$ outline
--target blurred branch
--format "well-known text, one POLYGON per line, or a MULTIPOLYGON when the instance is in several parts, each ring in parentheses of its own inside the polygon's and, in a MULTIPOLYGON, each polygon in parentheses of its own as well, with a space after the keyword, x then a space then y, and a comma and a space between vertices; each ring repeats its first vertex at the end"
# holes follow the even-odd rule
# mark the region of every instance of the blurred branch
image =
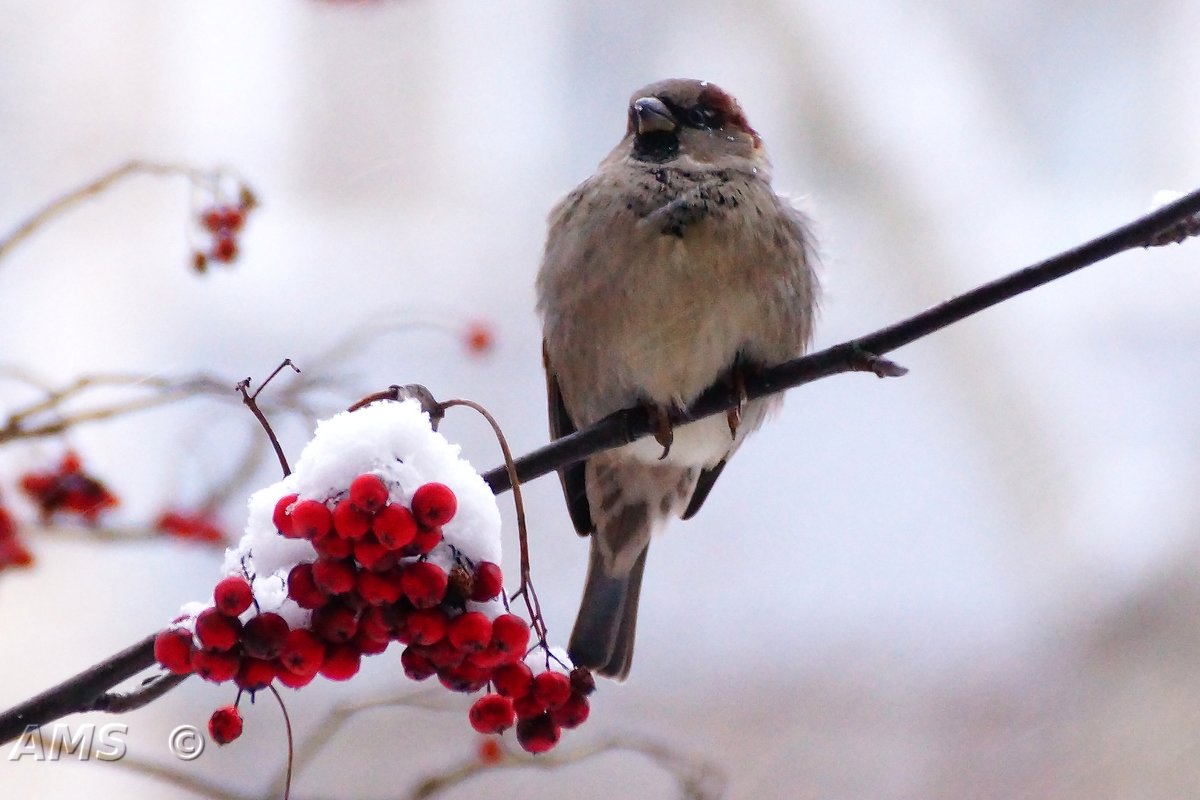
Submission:
POLYGON ((0 259, 4 258, 11 250, 46 224, 78 204, 107 190, 125 178, 140 174, 159 176, 184 176, 194 185, 218 182, 223 174, 220 170, 207 171, 178 165, 130 159, 87 183, 72 189, 43 206, 6 235, 0 238, 0 259))
MULTIPOLYGON (((744 390, 751 400, 844 372, 868 371, 881 375, 895 374, 894 365, 879 357, 1006 300, 1128 250, 1179 241, 1200 229, 1195 219, 1200 212, 1200 189, 1132 222, 1084 244, 969 291, 904 320, 874 332, 747 377, 744 390)), ((0 743, 17 737, 29 723, 45 724, 68 714, 91 709, 98 695, 154 664, 152 636, 22 704, 0 714, 0 743)), ((516 460, 517 478, 524 483, 600 452, 626 444, 654 431, 644 407, 618 411, 595 424, 516 460)), ((703 394, 683 415, 684 420, 698 419, 727 411, 743 399, 722 382, 703 394)), ((496 495, 511 488, 508 466, 501 466, 482 475, 496 495)))

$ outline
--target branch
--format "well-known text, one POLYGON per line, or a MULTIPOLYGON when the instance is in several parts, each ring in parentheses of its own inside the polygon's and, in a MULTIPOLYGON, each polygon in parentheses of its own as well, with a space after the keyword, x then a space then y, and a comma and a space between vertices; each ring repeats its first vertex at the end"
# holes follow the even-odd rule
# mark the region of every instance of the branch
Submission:
MULTIPOLYGON (((725 412, 743 400, 758 398, 843 372, 868 371, 883 375, 895 374, 894 366, 878 357, 1015 296, 1130 249, 1157 246, 1184 239, 1200 229, 1195 219, 1200 212, 1200 189, 1132 222, 1080 246, 986 284, 882 329, 745 378, 745 396, 720 383, 704 393, 684 414, 684 419, 697 419, 725 412)), ((96 697, 153 664, 153 636, 0 715, 0 744, 18 736, 28 724, 45 724, 68 714, 93 709, 96 697)), ((522 457, 515 462, 518 479, 524 483, 605 450, 620 446, 654 432, 646 409, 638 407, 616 412, 591 426, 522 457)), ((483 478, 496 494, 512 489, 507 465, 485 472, 483 478)))

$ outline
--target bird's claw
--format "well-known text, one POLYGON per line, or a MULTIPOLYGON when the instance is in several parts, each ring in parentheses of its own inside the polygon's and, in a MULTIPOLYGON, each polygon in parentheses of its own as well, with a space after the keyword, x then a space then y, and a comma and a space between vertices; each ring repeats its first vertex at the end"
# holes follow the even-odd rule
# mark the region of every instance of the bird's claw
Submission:
POLYGON ((669 411, 653 404, 647 404, 646 408, 654 431, 654 438, 664 449, 658 460, 664 460, 668 457, 673 441, 673 425, 669 411))

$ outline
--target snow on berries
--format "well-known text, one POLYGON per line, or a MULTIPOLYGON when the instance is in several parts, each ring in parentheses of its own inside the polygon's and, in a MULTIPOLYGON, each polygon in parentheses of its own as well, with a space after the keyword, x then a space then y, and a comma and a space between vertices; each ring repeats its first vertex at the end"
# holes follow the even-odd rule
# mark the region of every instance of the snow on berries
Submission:
MULTIPOLYGON (((251 496, 245 536, 228 553, 210 605, 191 604, 155 641, 155 658, 174 674, 194 673, 214 683, 232 682, 242 691, 255 692, 277 683, 297 690, 319 676, 337 682, 357 675, 364 657, 384 653, 394 641, 402 647, 395 668, 416 682, 434 678, 451 692, 484 692, 469 709, 468 720, 476 731, 493 735, 515 727, 518 742, 529 752, 543 752, 555 746, 563 730, 585 721, 593 682, 585 669, 572 670, 566 656, 532 636, 529 622, 508 610, 500 567, 500 517, 492 492, 454 446, 432 429, 418 402, 379 402, 322 422, 288 478, 251 496)), ((234 705, 214 712, 209 732, 221 744, 240 736, 242 721, 234 705)))

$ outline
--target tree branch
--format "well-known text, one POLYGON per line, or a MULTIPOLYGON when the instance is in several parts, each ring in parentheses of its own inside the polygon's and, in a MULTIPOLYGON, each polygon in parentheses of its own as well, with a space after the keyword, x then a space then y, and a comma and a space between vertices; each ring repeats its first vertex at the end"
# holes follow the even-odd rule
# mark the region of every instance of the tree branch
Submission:
MULTIPOLYGON (((1200 189, 1128 224, 1077 247, 986 284, 882 329, 745 378, 746 399, 755 399, 843 372, 860 371, 894 374, 876 358, 1027 291, 1131 249, 1165 245, 1200 233, 1200 189)), ((19 736, 27 724, 45 724, 71 713, 90 710, 107 690, 154 664, 152 636, 0 715, 0 744, 19 736)), ((523 483, 603 451, 634 441, 654 431, 646 409, 640 407, 616 412, 584 430, 558 440, 515 461, 516 474, 523 483)), ((685 419, 698 419, 727 411, 744 398, 722 382, 704 393, 685 413, 685 419)), ((502 465, 482 475, 495 494, 511 489, 508 468, 502 465)))

